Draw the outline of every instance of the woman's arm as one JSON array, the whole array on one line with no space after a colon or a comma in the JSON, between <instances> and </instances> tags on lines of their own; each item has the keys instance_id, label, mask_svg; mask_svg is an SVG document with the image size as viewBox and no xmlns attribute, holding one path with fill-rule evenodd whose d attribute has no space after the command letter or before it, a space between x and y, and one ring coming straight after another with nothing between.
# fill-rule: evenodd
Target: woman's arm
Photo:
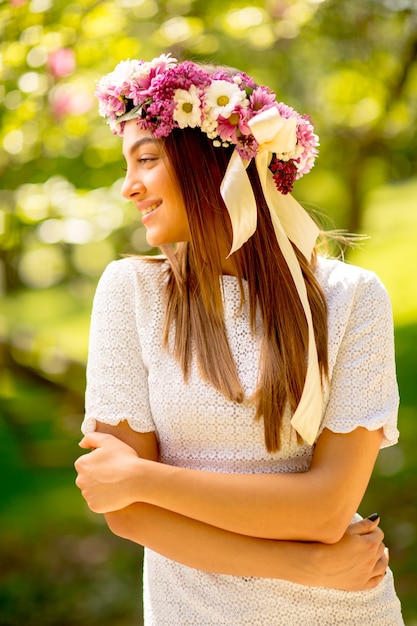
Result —
<instances>
[{"instance_id":1,"label":"woman's arm","mask_svg":"<svg viewBox=\"0 0 417 626\"><path fill-rule=\"evenodd\" d=\"M132 430L127 421L122 421L115 426L97 421L96 424L96 432L99 432L112 435L135 450L138 457L152 461L159 461L159 445L156 435L154 431L142 433Z\"/></svg>"},{"instance_id":2,"label":"woman's arm","mask_svg":"<svg viewBox=\"0 0 417 626\"><path fill-rule=\"evenodd\" d=\"M147 462L143 467L143 476L137 484L137 493L132 492L131 501L143 501L231 531L247 535L268 538L336 542L342 537L362 499L370 478L382 439L382 431L370 432L362 428L358 428L351 433L342 435L324 431L317 444L310 469L304 473L261 475L224 474L191 470L161 465L157 468Z\"/></svg>"},{"instance_id":3,"label":"woman's arm","mask_svg":"<svg viewBox=\"0 0 417 626\"><path fill-rule=\"evenodd\" d=\"M242 576L275 578L309 586L320 586L350 591L374 588L384 576L388 563L388 556L382 543L383 533L378 527L378 521L363 520L350 526L340 542L332 545L253 538L223 530L150 505L138 503L116 512L105 514L110 529L116 534L153 550L181 564L212 573Z\"/></svg>"},{"instance_id":4,"label":"woman's arm","mask_svg":"<svg viewBox=\"0 0 417 626\"><path fill-rule=\"evenodd\" d=\"M282 474L229 474L206 472L175 467L138 458L134 451L114 438L101 433L91 433L84 438L80 445L86 448L97 448L81 460L88 468L91 480L83 493L93 511L105 513L123 508L136 502L143 502L233 532L259 538L315 541L334 543L340 540L359 505L368 484L382 438L382 432L358 428L349 433L341 435L325 430L318 440L310 470L304 473Z\"/></svg>"},{"instance_id":5,"label":"woman's arm","mask_svg":"<svg viewBox=\"0 0 417 626\"><path fill-rule=\"evenodd\" d=\"M382 542L383 534L378 527L378 521L365 520L350 526L341 541L332 546L314 543L276 541L249 537L223 530L147 504L134 504L121 510L106 514L108 526L115 534L150 548L182 564L213 573L248 576L279 578L311 586L323 586L347 590L367 589L377 586L384 574L389 561ZM158 443L154 432L141 433L133 432L125 421L115 427L98 422L97 427L100 432L112 434L135 450L136 454L151 460L158 460Z\"/></svg>"}]
</instances>

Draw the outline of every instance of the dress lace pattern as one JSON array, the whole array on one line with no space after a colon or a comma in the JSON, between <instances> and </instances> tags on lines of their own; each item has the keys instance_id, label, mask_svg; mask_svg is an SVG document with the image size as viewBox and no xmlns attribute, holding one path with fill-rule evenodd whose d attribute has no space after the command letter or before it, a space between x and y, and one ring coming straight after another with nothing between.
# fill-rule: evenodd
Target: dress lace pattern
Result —
<instances>
[{"instance_id":1,"label":"dress lace pattern","mask_svg":"<svg viewBox=\"0 0 417 626\"><path fill-rule=\"evenodd\" d=\"M150 263L143 259L129 258L110 263L98 285L93 307L87 375L86 414L82 428L84 433L94 430L96 420L114 425L125 419L138 432L156 431L160 444L162 462L201 470L245 473L300 472L308 470L314 449L306 444L299 446L288 419L284 420L281 451L271 454L265 450L262 424L255 422L253 407L228 401L200 377L196 367L192 368L189 384L185 385L178 363L161 345L164 308L162 295L165 263ZM146 549L144 577L145 622L147 626L242 626L307 625L334 626L338 624L361 626L371 619L378 626L399 626L403 623L390 572L375 590L360 592L342 592L328 589L307 587L279 580L247 578L210 574L178 564ZM396 423L398 399L394 360L391 304L384 288L374 273L334 260L319 259L316 275L324 290L329 310L329 384L325 387L322 428L345 434L360 426L372 430L384 428L383 446L393 445L399 439ZM259 354L259 336L250 334L248 307L240 307L240 293L235 277L224 276L225 323L231 348L246 395L250 396L255 389Z\"/></svg>"}]
</instances>

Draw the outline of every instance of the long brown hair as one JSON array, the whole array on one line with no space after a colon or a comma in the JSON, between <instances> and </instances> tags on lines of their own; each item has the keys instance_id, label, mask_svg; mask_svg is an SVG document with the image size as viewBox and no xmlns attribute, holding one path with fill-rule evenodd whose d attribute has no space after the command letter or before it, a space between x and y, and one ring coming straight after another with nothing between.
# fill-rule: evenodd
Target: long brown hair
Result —
<instances>
[{"instance_id":1,"label":"long brown hair","mask_svg":"<svg viewBox=\"0 0 417 626\"><path fill-rule=\"evenodd\" d=\"M173 351L181 366L186 382L190 371L193 346L201 375L230 400L241 403L245 398L228 342L224 322L221 284L222 262L231 246L232 237L230 220L220 193L220 186L231 152L229 148L216 148L200 130L187 128L173 131L165 140L165 149L173 165L184 200L191 234L191 242L178 244L175 250L163 247L170 264L166 286L166 306L164 343L167 347L170 328L174 329ZM230 257L239 283L242 305L244 300L243 280L247 280L251 330L255 332L256 311L260 313L263 327L257 389L252 399L256 407L255 418L264 422L265 442L268 451L273 452L280 448L280 430L283 413L287 405L294 411L300 399L305 381L308 334L306 318L290 272L279 247L254 162L247 169L257 201L258 225L254 234L241 248ZM327 312L325 300L310 263L298 249L294 248L304 276L311 308L322 376L327 375Z\"/></svg>"}]
</instances>

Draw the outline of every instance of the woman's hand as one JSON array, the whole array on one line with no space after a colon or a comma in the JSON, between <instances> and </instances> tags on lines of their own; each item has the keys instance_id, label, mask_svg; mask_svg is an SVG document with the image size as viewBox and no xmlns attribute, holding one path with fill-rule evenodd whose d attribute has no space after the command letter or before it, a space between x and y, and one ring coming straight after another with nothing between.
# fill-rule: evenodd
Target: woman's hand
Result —
<instances>
[{"instance_id":1,"label":"woman's hand","mask_svg":"<svg viewBox=\"0 0 417 626\"><path fill-rule=\"evenodd\" d=\"M349 591L356 591L370 589L376 587L384 577L388 564L389 558L388 551L383 542L384 533L378 526L380 520L377 516L375 520L367 518L350 525L341 540L334 544L315 544L317 549L317 586L322 586Z\"/></svg>"},{"instance_id":2,"label":"woman's hand","mask_svg":"<svg viewBox=\"0 0 417 626\"><path fill-rule=\"evenodd\" d=\"M140 473L140 466L142 462L134 449L116 437L109 434L95 432L85 436L79 444L81 448L91 449L91 453L83 455L76 460L75 467L78 473L76 483L89 507L93 512L102 513L119 510L132 504L137 498L136 492Z\"/></svg>"}]
</instances>

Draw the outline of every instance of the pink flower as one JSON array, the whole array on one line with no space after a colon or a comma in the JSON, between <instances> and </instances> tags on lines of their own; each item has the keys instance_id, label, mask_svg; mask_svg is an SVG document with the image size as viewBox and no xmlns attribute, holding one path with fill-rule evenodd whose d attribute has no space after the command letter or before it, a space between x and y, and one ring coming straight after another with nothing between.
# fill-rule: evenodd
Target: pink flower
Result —
<instances>
[{"instance_id":1,"label":"pink flower","mask_svg":"<svg viewBox=\"0 0 417 626\"><path fill-rule=\"evenodd\" d=\"M213 80L223 80L229 82L233 82L233 79L230 75L230 73L225 71L225 70L221 68L216 70L213 74Z\"/></svg>"},{"instance_id":2,"label":"pink flower","mask_svg":"<svg viewBox=\"0 0 417 626\"><path fill-rule=\"evenodd\" d=\"M109 116L110 119L115 120L119 116L126 112L126 102L124 98L119 93L120 90L116 89L111 89L106 94L97 92L96 90L95 94L99 100L99 109L100 113L104 115Z\"/></svg>"},{"instance_id":3,"label":"pink flower","mask_svg":"<svg viewBox=\"0 0 417 626\"><path fill-rule=\"evenodd\" d=\"M58 78L72 74L76 65L75 55L73 50L69 48L60 48L50 53L48 59L47 65L49 70L54 77Z\"/></svg>"},{"instance_id":4,"label":"pink flower","mask_svg":"<svg viewBox=\"0 0 417 626\"><path fill-rule=\"evenodd\" d=\"M251 110L256 114L262 111L270 108L275 105L276 97L274 93L270 91L268 87L257 87L252 93L249 99L250 105Z\"/></svg>"},{"instance_id":5,"label":"pink flower","mask_svg":"<svg viewBox=\"0 0 417 626\"><path fill-rule=\"evenodd\" d=\"M240 135L251 135L251 130L247 122L247 112L241 105L237 105L233 110L231 114L228 118L221 116L218 117L218 126L217 131L221 139L225 141L230 140L235 144L239 142Z\"/></svg>"},{"instance_id":6,"label":"pink flower","mask_svg":"<svg viewBox=\"0 0 417 626\"><path fill-rule=\"evenodd\" d=\"M126 86L126 93L125 95L127 99L131 99L135 107L140 103L143 103L146 98L144 96L145 91L140 84L139 79L138 81Z\"/></svg>"},{"instance_id":7,"label":"pink flower","mask_svg":"<svg viewBox=\"0 0 417 626\"><path fill-rule=\"evenodd\" d=\"M245 72L241 72L236 76L234 78L234 82L238 82L239 83L244 87L248 87L253 90L256 86L255 82L252 77L248 76Z\"/></svg>"},{"instance_id":8,"label":"pink flower","mask_svg":"<svg viewBox=\"0 0 417 626\"><path fill-rule=\"evenodd\" d=\"M310 171L314 164L314 160L318 153L318 146L319 144L317 135L314 132L314 128L308 116L303 116L301 123L299 123L297 130L297 142L300 152L297 179Z\"/></svg>"},{"instance_id":9,"label":"pink flower","mask_svg":"<svg viewBox=\"0 0 417 626\"><path fill-rule=\"evenodd\" d=\"M52 91L49 98L51 110L53 115L56 119L61 119L69 115L80 115L86 113L93 107L94 103L89 93L80 91L79 88L74 85L67 84L65 85L61 85Z\"/></svg>"},{"instance_id":10,"label":"pink flower","mask_svg":"<svg viewBox=\"0 0 417 626\"><path fill-rule=\"evenodd\" d=\"M297 117L301 118L301 116L291 107L282 102L278 102L277 105L278 110L281 116L288 119L288 118L293 117Z\"/></svg>"},{"instance_id":11,"label":"pink flower","mask_svg":"<svg viewBox=\"0 0 417 626\"><path fill-rule=\"evenodd\" d=\"M236 149L242 159L245 160L250 161L251 159L256 157L258 151L259 145L254 136L252 135L242 135L239 139Z\"/></svg>"}]
</instances>

